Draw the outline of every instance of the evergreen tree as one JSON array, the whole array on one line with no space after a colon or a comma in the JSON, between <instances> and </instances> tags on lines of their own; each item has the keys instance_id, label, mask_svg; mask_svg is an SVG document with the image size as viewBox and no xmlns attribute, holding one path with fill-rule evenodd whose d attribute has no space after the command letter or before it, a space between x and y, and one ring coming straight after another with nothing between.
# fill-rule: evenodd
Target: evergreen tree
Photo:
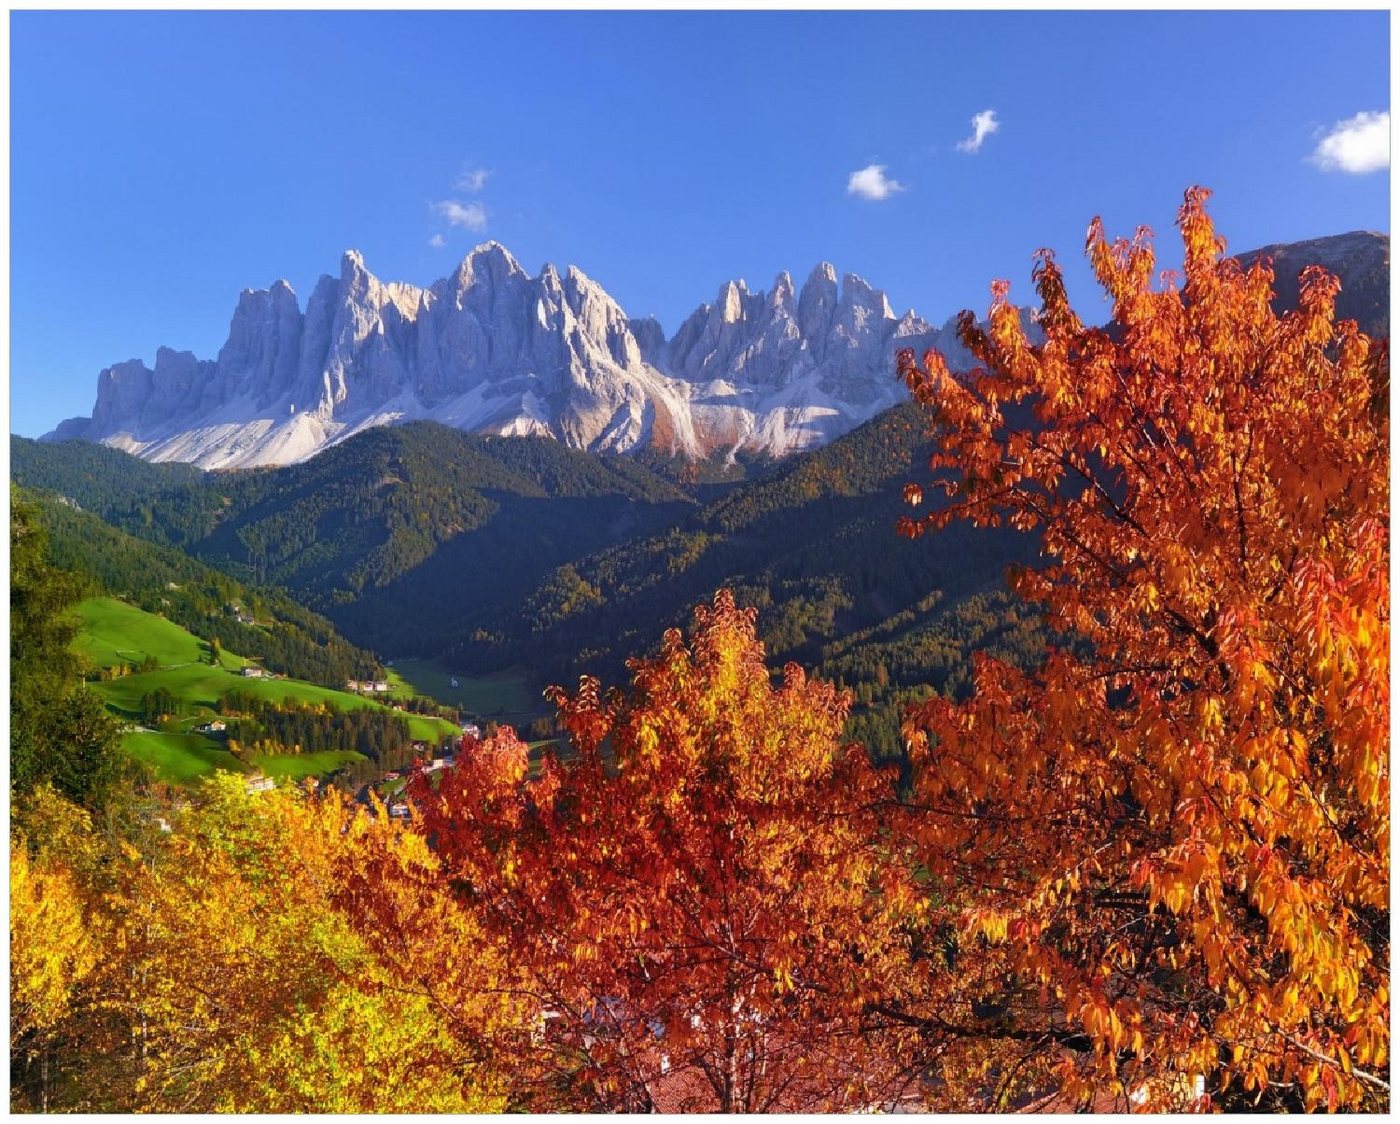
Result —
<instances>
[{"instance_id":1,"label":"evergreen tree","mask_svg":"<svg viewBox=\"0 0 1400 1124\"><path fill-rule=\"evenodd\" d=\"M11 492L11 796L25 794L45 780L74 801L93 807L100 805L120 773L117 724L82 682L80 664L68 648L78 628L69 611L82 594L75 576L55 569L48 560L46 538L31 508Z\"/></svg>"}]
</instances>

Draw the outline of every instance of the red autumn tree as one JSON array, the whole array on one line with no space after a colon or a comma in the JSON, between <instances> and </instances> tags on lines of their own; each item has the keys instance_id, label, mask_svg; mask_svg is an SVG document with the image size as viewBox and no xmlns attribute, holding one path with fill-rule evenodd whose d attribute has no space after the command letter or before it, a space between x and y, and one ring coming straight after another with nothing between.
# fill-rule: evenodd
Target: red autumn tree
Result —
<instances>
[{"instance_id":1,"label":"red autumn tree","mask_svg":"<svg viewBox=\"0 0 1400 1124\"><path fill-rule=\"evenodd\" d=\"M412 795L446 870L494 934L509 941L519 988L535 995L547 1010L531 1055L517 1066L517 1087L532 1078L531 1108L683 1111L833 1110L890 1104L911 1077L898 1063L900 1028L881 1034L883 1020L869 1011L871 996L902 993L910 984L908 940L896 921L915 901L872 809L891 792L860 746L839 743L849 700L790 665L774 688L748 612L724 592L698 610L690 643L672 629L655 657L633 662L633 690L602 695L597 681L584 678L577 693L552 692L571 744L567 756L547 755L536 770L509 729L467 749L435 788L425 775L414 780Z\"/></svg>"},{"instance_id":2,"label":"red autumn tree","mask_svg":"<svg viewBox=\"0 0 1400 1124\"><path fill-rule=\"evenodd\" d=\"M999 282L986 331L964 313L959 334L982 366L968 376L951 376L939 355L900 355L900 369L942 443L930 466L945 473L949 504L902 527L913 536L960 519L1039 530L1047 565L1014 575L1013 589L1040 606L1064 645L1033 675L979 658L971 702L932 701L910 712L905 729L914 749L917 850L947 898L939 916L956 934L962 995L944 995L935 1023L978 1044L969 1053L989 1076L1054 1061L1052 1077L1071 1102L1181 1108L1207 1093L1216 1105L1377 1108L1388 1101L1388 436L1385 347L1333 317L1338 281L1317 267L1303 272L1299 308L1280 316L1270 309L1272 269L1229 260L1204 208L1207 192L1193 188L1180 212L1185 277L1153 288L1154 254L1147 233L1110 244L1097 221L1089 229L1088 256L1114 307L1108 328L1087 328L1071 309L1054 258L1043 250L1035 271L1044 341L1033 345Z\"/></svg>"}]
</instances>

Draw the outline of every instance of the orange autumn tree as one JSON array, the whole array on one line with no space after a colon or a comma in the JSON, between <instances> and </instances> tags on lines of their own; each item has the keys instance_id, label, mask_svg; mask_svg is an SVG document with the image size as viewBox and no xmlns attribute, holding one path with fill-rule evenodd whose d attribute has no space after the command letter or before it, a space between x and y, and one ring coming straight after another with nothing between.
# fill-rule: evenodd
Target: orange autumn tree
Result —
<instances>
[{"instance_id":1,"label":"orange autumn tree","mask_svg":"<svg viewBox=\"0 0 1400 1124\"><path fill-rule=\"evenodd\" d=\"M860 746L840 744L849 699L790 664L774 687L749 612L722 591L711 606L700 606L689 642L672 629L655 657L633 661L633 690L602 695L598 681L584 678L577 692L552 691L571 744L567 756L547 755L536 771L511 730L466 747L455 769L415 779L411 789L425 831L468 901L510 947L519 982L546 1008L533 1054L515 1065L517 1091L527 1108L683 1111L835 1110L893 1103L911 1079L900 1063L900 1026L886 1033L868 1009L871 995L901 993L910 983L908 939L894 920L914 905L907 879L872 811L892 790Z\"/></svg>"},{"instance_id":2,"label":"orange autumn tree","mask_svg":"<svg viewBox=\"0 0 1400 1124\"><path fill-rule=\"evenodd\" d=\"M1059 268L1044 250L1035 271L1044 341L1033 345L999 282L985 331L965 312L959 334L981 366L968 376L952 376L939 355L900 355L900 371L934 423L948 504L901 527L913 536L960 519L1039 531L1047 565L1013 575L1013 589L1045 609L1048 624L1066 642L1033 674L981 657L970 702L929 701L907 715L916 783L911 831L936 883L950 895L940 918L956 931L966 993L939 1010L939 1026L977 1041L989 1074L1047 1061L1067 1103L1165 1108L1204 1103L1267 1107L1382 1107L1388 1102L1388 432L1385 347L1333 315L1338 282L1318 267L1303 271L1298 309L1276 316L1268 261L1245 269L1227 257L1204 207L1208 192L1192 189L1180 213L1185 275L1153 288L1154 256L1148 234L1110 243L1096 220L1089 230L1088 257L1114 308L1108 328L1086 327L1069 305Z\"/></svg>"}]
</instances>

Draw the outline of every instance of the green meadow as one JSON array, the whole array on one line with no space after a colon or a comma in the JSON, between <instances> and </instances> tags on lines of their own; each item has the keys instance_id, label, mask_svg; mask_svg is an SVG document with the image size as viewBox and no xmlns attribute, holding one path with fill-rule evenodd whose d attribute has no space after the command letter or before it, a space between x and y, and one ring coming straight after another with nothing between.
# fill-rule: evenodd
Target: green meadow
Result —
<instances>
[{"instance_id":1,"label":"green meadow","mask_svg":"<svg viewBox=\"0 0 1400 1124\"><path fill-rule=\"evenodd\" d=\"M143 611L114 598L103 597L83 601L76 608L81 624L81 629L73 645L74 650L96 667L105 668L122 664L139 665L146 657L154 657L163 668L208 661L210 649L208 644L164 618ZM240 668L244 661L228 653L223 653L221 664L227 668Z\"/></svg>"},{"instance_id":2,"label":"green meadow","mask_svg":"<svg viewBox=\"0 0 1400 1124\"><path fill-rule=\"evenodd\" d=\"M529 689L527 677L522 673L505 672L483 677L473 677L451 672L435 660L424 659L396 659L387 672L392 689L401 693L422 694L457 707L478 718L518 726L551 712L547 702Z\"/></svg>"},{"instance_id":3,"label":"green meadow","mask_svg":"<svg viewBox=\"0 0 1400 1124\"><path fill-rule=\"evenodd\" d=\"M247 661L238 653L222 652L218 666L210 663L210 645L172 622L112 598L94 598L77 606L81 627L72 647L95 667L135 666L152 657L160 666L153 670L90 683L92 688L114 712L131 722L140 719L142 697L162 687L170 691L184 712L175 729L128 732L122 746L168 781L185 785L219 768L248 771L216 737L196 733L191 729L214 716L218 697L233 688L276 703L332 704L343 710L368 709L387 711L393 709L363 696L291 679L243 677L239 672ZM257 758L254 766L269 776L301 777L323 775L362 757L353 750ZM435 743L443 736L457 733L453 722L405 713L412 739Z\"/></svg>"},{"instance_id":4,"label":"green meadow","mask_svg":"<svg viewBox=\"0 0 1400 1124\"><path fill-rule=\"evenodd\" d=\"M137 731L124 735L122 742L123 750L153 770L162 779L173 784L188 785L218 770L246 772L248 768L214 740L203 735L170 733L153 731Z\"/></svg>"},{"instance_id":5,"label":"green meadow","mask_svg":"<svg viewBox=\"0 0 1400 1124\"><path fill-rule=\"evenodd\" d=\"M324 752L273 756L255 755L252 759L253 767L267 776L275 778L285 777L295 780L326 775L353 761L364 760L362 755L353 751L322 751Z\"/></svg>"}]
</instances>

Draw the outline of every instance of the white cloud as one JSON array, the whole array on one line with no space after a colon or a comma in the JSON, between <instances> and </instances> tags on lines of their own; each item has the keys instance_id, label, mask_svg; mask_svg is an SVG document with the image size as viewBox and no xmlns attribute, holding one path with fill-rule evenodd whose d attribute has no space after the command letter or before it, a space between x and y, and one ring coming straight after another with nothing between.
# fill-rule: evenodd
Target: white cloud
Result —
<instances>
[{"instance_id":1,"label":"white cloud","mask_svg":"<svg viewBox=\"0 0 1400 1124\"><path fill-rule=\"evenodd\" d=\"M454 183L457 190L469 193L476 193L482 190L487 180L492 174L492 170L481 168L467 168L460 173Z\"/></svg>"},{"instance_id":2,"label":"white cloud","mask_svg":"<svg viewBox=\"0 0 1400 1124\"><path fill-rule=\"evenodd\" d=\"M873 164L854 172L849 176L847 192L871 201L882 201L892 194L906 189L904 185L885 175L886 165Z\"/></svg>"},{"instance_id":3,"label":"white cloud","mask_svg":"<svg viewBox=\"0 0 1400 1124\"><path fill-rule=\"evenodd\" d=\"M1309 159L1323 171L1340 171L1352 174L1363 174L1388 168L1390 162L1389 111L1362 112L1349 119L1336 123L1330 132L1323 137Z\"/></svg>"},{"instance_id":4,"label":"white cloud","mask_svg":"<svg viewBox=\"0 0 1400 1124\"><path fill-rule=\"evenodd\" d=\"M484 206L476 202L465 203L455 200L446 200L434 204L434 210L452 226L477 231L484 230L487 224L487 213Z\"/></svg>"},{"instance_id":5,"label":"white cloud","mask_svg":"<svg viewBox=\"0 0 1400 1124\"><path fill-rule=\"evenodd\" d=\"M429 246L436 248L442 248L446 243L444 236L440 233L435 233L429 240Z\"/></svg>"},{"instance_id":6,"label":"white cloud","mask_svg":"<svg viewBox=\"0 0 1400 1124\"><path fill-rule=\"evenodd\" d=\"M974 115L971 121L973 128L973 135L955 145L958 151L969 153L975 153L979 151L986 137L997 131L999 127L995 109L987 109Z\"/></svg>"}]
</instances>

